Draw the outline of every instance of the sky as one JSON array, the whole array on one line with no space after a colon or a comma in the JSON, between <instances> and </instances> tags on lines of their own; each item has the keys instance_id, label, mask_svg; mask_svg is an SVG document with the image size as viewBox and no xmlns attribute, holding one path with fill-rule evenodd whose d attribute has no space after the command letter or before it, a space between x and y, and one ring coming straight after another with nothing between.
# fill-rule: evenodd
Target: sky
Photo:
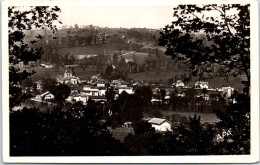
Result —
<instances>
[{"instance_id":1,"label":"sky","mask_svg":"<svg viewBox=\"0 0 260 165\"><path fill-rule=\"evenodd\" d=\"M143 27L155 29L162 28L166 25L171 23L173 19L172 15L173 13L173 6L167 5L169 6L163 6L155 5L153 6L59 6L61 9L60 17L62 22L63 22L62 26L66 25L70 26L70 25L74 26L76 23L80 26L85 25L89 25L91 24L95 26L117 28L145 28Z\"/></svg>"}]
</instances>

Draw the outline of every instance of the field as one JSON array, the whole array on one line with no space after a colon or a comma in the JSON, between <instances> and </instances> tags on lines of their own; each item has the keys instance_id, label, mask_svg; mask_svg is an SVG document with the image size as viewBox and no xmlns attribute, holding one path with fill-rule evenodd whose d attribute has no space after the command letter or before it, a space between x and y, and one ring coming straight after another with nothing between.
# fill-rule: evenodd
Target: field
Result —
<instances>
[{"instance_id":1,"label":"field","mask_svg":"<svg viewBox=\"0 0 260 165\"><path fill-rule=\"evenodd\" d=\"M171 69L167 70L153 71L148 71L144 72L136 73L129 74L129 77L132 78L137 81L141 81L143 80L153 82L164 81L164 82L171 78L176 77L174 76L181 77L179 76L186 72L185 71L180 69ZM243 84L240 82L246 80L246 77L241 75L236 77L230 76L228 82L225 77L220 77L210 78L200 81L205 81L209 82L210 89L211 88L219 88L225 86L225 87L230 86L241 91L243 88ZM194 86L195 82L199 80L198 78L193 78L191 82L190 81L190 86Z\"/></svg>"},{"instance_id":2,"label":"field","mask_svg":"<svg viewBox=\"0 0 260 165\"><path fill-rule=\"evenodd\" d=\"M209 82L210 89L211 88L217 88L230 86L234 88L240 90L238 91L242 91L244 87L242 83L241 82L241 81L245 81L246 80L246 76L241 75L236 77L230 76L229 77L228 82L227 79L224 77L216 77L212 79L201 80L201 81L205 81ZM197 80L198 82L198 78L197 78L193 80L192 79L191 84L194 84Z\"/></svg>"},{"instance_id":3,"label":"field","mask_svg":"<svg viewBox=\"0 0 260 165\"><path fill-rule=\"evenodd\" d=\"M37 81L38 80L42 78L43 77L49 76L53 78L56 78L57 75L62 75L63 77L65 70L66 72L66 68L62 68L58 70L52 69L48 69L40 67L36 67L38 68L34 68L34 69L37 73L32 76L33 80ZM85 71L76 68L74 71L75 71L75 76L77 76L81 78L86 78L90 77L95 74L99 73L100 69L85 69Z\"/></svg>"},{"instance_id":4,"label":"field","mask_svg":"<svg viewBox=\"0 0 260 165\"><path fill-rule=\"evenodd\" d=\"M167 81L167 80L176 76L179 76L184 73L184 70L173 69L169 69L169 70L150 71L129 74L129 77L132 78L137 81L141 81L143 80L153 82L157 82L161 80L163 81Z\"/></svg>"},{"instance_id":5,"label":"field","mask_svg":"<svg viewBox=\"0 0 260 165\"><path fill-rule=\"evenodd\" d=\"M215 123L219 121L219 119L217 119L217 117L215 113L208 113L196 112L197 116L200 116L201 118L201 123ZM184 112L168 111L160 111L163 115L164 116L171 116L178 115L182 117L183 116L187 117L188 118L189 116L192 117L194 116L195 112Z\"/></svg>"},{"instance_id":6,"label":"field","mask_svg":"<svg viewBox=\"0 0 260 165\"><path fill-rule=\"evenodd\" d=\"M60 48L59 49L59 54L62 55L69 53L71 54L78 55L84 55L97 54L95 55L102 54L108 52L118 51L121 47L125 46L125 43L113 43L109 44L103 44L87 46L79 47Z\"/></svg>"}]
</instances>

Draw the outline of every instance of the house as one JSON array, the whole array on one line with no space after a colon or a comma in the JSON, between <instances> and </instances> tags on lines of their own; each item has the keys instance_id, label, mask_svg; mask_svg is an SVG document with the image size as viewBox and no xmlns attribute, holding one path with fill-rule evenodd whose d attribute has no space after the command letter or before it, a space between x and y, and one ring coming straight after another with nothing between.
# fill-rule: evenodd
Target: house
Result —
<instances>
[{"instance_id":1,"label":"house","mask_svg":"<svg viewBox=\"0 0 260 165\"><path fill-rule=\"evenodd\" d=\"M180 92L175 96L180 97L185 97L185 93L184 92Z\"/></svg>"},{"instance_id":2,"label":"house","mask_svg":"<svg viewBox=\"0 0 260 165\"><path fill-rule=\"evenodd\" d=\"M203 100L208 101L209 101L209 95L207 94L202 94L201 96Z\"/></svg>"},{"instance_id":3,"label":"house","mask_svg":"<svg viewBox=\"0 0 260 165\"><path fill-rule=\"evenodd\" d=\"M99 89L99 96L105 96L106 94L107 88L103 87L97 89Z\"/></svg>"},{"instance_id":4,"label":"house","mask_svg":"<svg viewBox=\"0 0 260 165\"><path fill-rule=\"evenodd\" d=\"M76 102L80 102L79 101L83 102L83 105L86 105L87 103L88 97L87 96L79 95L77 96L75 96L74 99Z\"/></svg>"},{"instance_id":5,"label":"house","mask_svg":"<svg viewBox=\"0 0 260 165\"><path fill-rule=\"evenodd\" d=\"M171 125L169 121L165 119L159 118L153 118L149 120L148 123L152 125L151 126L156 130L154 131L160 131L164 132L167 131L171 131Z\"/></svg>"},{"instance_id":6,"label":"house","mask_svg":"<svg viewBox=\"0 0 260 165\"><path fill-rule=\"evenodd\" d=\"M204 88L208 89L209 88L209 84L210 83L206 82L197 81L195 84L195 88L203 89Z\"/></svg>"},{"instance_id":7,"label":"house","mask_svg":"<svg viewBox=\"0 0 260 165\"><path fill-rule=\"evenodd\" d=\"M66 70L64 74L64 78L71 77L73 76L73 72L70 70Z\"/></svg>"},{"instance_id":8,"label":"house","mask_svg":"<svg viewBox=\"0 0 260 165\"><path fill-rule=\"evenodd\" d=\"M233 88L229 86L230 87L222 87L221 89L222 93L226 95L227 98L230 98L234 91L234 88Z\"/></svg>"},{"instance_id":9,"label":"house","mask_svg":"<svg viewBox=\"0 0 260 165\"><path fill-rule=\"evenodd\" d=\"M184 87L184 83L180 80L178 80L174 85L176 86L174 87L179 87L183 88Z\"/></svg>"},{"instance_id":10,"label":"house","mask_svg":"<svg viewBox=\"0 0 260 165\"><path fill-rule=\"evenodd\" d=\"M93 100L95 102L106 102L107 101L105 97L106 96L89 96L89 99Z\"/></svg>"},{"instance_id":11,"label":"house","mask_svg":"<svg viewBox=\"0 0 260 165\"><path fill-rule=\"evenodd\" d=\"M74 76L73 75L72 71L70 70L66 70L63 77L62 76L58 76L57 79L58 82L64 84L72 84L76 85L74 84L78 84L80 83L80 79L78 77Z\"/></svg>"},{"instance_id":12,"label":"house","mask_svg":"<svg viewBox=\"0 0 260 165\"><path fill-rule=\"evenodd\" d=\"M131 83L123 81L122 80L118 86L120 88L127 88L130 84L131 86Z\"/></svg>"},{"instance_id":13,"label":"house","mask_svg":"<svg viewBox=\"0 0 260 165\"><path fill-rule=\"evenodd\" d=\"M41 84L43 84L41 80L35 82L37 91L42 91L43 89L43 85Z\"/></svg>"},{"instance_id":14,"label":"house","mask_svg":"<svg viewBox=\"0 0 260 165\"><path fill-rule=\"evenodd\" d=\"M119 89L119 94L120 94L124 91L129 94L134 94L134 91L132 87L122 87L120 88Z\"/></svg>"},{"instance_id":15,"label":"house","mask_svg":"<svg viewBox=\"0 0 260 165\"><path fill-rule=\"evenodd\" d=\"M107 82L104 80L101 80L97 81L97 87L106 87Z\"/></svg>"},{"instance_id":16,"label":"house","mask_svg":"<svg viewBox=\"0 0 260 165\"><path fill-rule=\"evenodd\" d=\"M65 100L71 103L78 102L80 101L84 103L82 104L85 105L87 104L87 101L89 97L81 94L75 93L71 93L73 94L69 94L71 95Z\"/></svg>"},{"instance_id":17,"label":"house","mask_svg":"<svg viewBox=\"0 0 260 165\"><path fill-rule=\"evenodd\" d=\"M53 65L51 64L45 64L45 68L53 68Z\"/></svg>"},{"instance_id":18,"label":"house","mask_svg":"<svg viewBox=\"0 0 260 165\"><path fill-rule=\"evenodd\" d=\"M52 94L48 91L40 95L36 95L36 97L34 98L31 99L38 102L42 102L52 100L54 99L54 95Z\"/></svg>"},{"instance_id":19,"label":"house","mask_svg":"<svg viewBox=\"0 0 260 165\"><path fill-rule=\"evenodd\" d=\"M88 96L99 96L99 89L97 87L85 86L84 86L82 91L79 92L82 94Z\"/></svg>"}]
</instances>

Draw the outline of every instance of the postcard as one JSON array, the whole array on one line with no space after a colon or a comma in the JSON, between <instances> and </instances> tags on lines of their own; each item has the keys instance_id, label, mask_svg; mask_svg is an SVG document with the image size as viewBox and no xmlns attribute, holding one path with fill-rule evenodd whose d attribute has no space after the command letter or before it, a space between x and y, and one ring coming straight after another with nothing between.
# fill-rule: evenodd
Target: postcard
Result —
<instances>
[{"instance_id":1,"label":"postcard","mask_svg":"<svg viewBox=\"0 0 260 165\"><path fill-rule=\"evenodd\" d=\"M3 162L8 163L254 163L259 161L259 51L258 0L176 1L163 0L157 1L141 0L137 1L123 0L96 1L92 0L48 0L44 1L32 0L4 0L2 4L2 98Z\"/></svg>"}]
</instances>

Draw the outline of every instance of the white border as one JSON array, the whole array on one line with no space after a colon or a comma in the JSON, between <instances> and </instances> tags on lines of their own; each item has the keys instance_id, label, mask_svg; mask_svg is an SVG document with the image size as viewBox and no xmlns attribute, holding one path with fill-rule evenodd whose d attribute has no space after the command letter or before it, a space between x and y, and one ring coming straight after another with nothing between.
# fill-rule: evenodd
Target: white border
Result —
<instances>
[{"instance_id":1,"label":"white border","mask_svg":"<svg viewBox=\"0 0 260 165\"><path fill-rule=\"evenodd\" d=\"M190 1L184 0L173 1L169 0L128 0L100 0L96 1L92 0L52 0L48 1L38 0L3 0L1 13L2 17L2 95L2 123L3 127L2 131L3 141L3 161L10 163L253 163L259 161L259 48L258 50L259 43L258 36L259 38L258 25L258 0L209 0L205 1L191 0ZM251 155L217 156L96 156L74 157L9 157L9 117L8 70L8 24L7 7L14 5L18 6L49 5L65 6L92 5L94 6L99 5L105 6L106 5L146 5L159 5L186 4L204 4L211 3L215 4L234 3L250 3L250 7L251 47L251 120Z\"/></svg>"}]
</instances>

